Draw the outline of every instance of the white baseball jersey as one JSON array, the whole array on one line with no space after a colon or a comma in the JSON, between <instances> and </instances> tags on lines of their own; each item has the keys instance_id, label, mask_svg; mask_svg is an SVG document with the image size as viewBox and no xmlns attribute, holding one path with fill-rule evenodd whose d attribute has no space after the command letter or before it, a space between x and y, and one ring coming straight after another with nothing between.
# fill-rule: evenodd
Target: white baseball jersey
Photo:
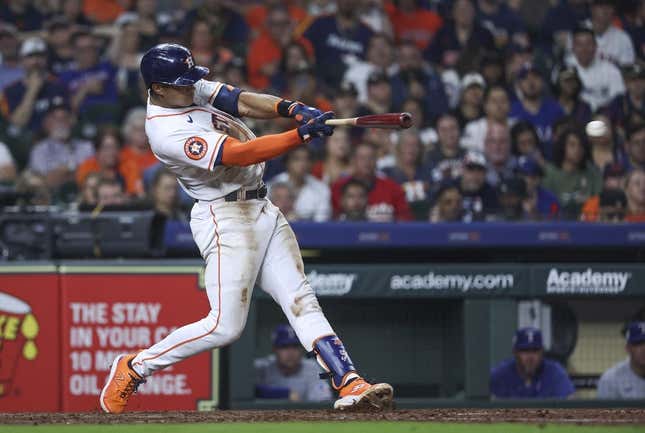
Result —
<instances>
[{"instance_id":1,"label":"white baseball jersey","mask_svg":"<svg viewBox=\"0 0 645 433\"><path fill-rule=\"evenodd\" d=\"M265 163L251 165L246 167L226 167L221 165L222 147L228 136L245 142L256 137L253 132L239 120L209 105L174 108L166 108L152 104L148 99L145 128L151 148L156 157L170 170L176 174L178 182L188 195L196 199L211 201L222 197L241 188L256 189L260 186Z\"/></svg>"},{"instance_id":2,"label":"white baseball jersey","mask_svg":"<svg viewBox=\"0 0 645 433\"><path fill-rule=\"evenodd\" d=\"M618 68L610 62L597 57L587 68L580 65L574 57L569 61L569 65L576 68L583 85L581 98L589 104L593 111L608 104L617 96L625 93L625 85L621 74Z\"/></svg>"}]
</instances>

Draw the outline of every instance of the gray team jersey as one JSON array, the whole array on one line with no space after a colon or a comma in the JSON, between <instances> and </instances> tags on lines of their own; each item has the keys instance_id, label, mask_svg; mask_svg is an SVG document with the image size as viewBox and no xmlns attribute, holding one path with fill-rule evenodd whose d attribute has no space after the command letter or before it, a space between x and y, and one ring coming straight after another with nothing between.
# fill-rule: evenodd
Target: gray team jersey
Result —
<instances>
[{"instance_id":1,"label":"gray team jersey","mask_svg":"<svg viewBox=\"0 0 645 433\"><path fill-rule=\"evenodd\" d=\"M328 381L319 379L319 374L323 371L316 361L311 359L303 359L301 370L296 374L289 376L284 376L280 371L277 365L275 355L270 355L266 357L257 359L254 362L256 374L256 385L264 385L289 388L293 392L298 393L301 401L323 401L332 399L332 393Z\"/></svg>"},{"instance_id":2,"label":"gray team jersey","mask_svg":"<svg viewBox=\"0 0 645 433\"><path fill-rule=\"evenodd\" d=\"M610 369L603 373L598 383L598 388L597 397L603 399L641 399L645 398L645 378L636 375L629 365L629 358L614 365Z\"/></svg>"}]
</instances>

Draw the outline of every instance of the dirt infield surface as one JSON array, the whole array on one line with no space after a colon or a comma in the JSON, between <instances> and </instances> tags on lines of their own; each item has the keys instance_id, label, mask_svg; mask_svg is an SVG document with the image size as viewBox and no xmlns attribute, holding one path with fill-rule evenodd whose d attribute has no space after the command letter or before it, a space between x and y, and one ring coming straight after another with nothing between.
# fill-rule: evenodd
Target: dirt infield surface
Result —
<instances>
[{"instance_id":1,"label":"dirt infield surface","mask_svg":"<svg viewBox=\"0 0 645 433\"><path fill-rule=\"evenodd\" d=\"M326 410L235 410L204 412L133 412L115 416L98 413L0 413L0 424L19 424L28 425L51 424L98 424L197 423L264 422L302 421L307 422L326 421L410 421L466 423L499 423L504 422L542 424L621 425L645 424L645 409L416 409L412 410L394 410L386 412L372 412L350 413Z\"/></svg>"}]
</instances>

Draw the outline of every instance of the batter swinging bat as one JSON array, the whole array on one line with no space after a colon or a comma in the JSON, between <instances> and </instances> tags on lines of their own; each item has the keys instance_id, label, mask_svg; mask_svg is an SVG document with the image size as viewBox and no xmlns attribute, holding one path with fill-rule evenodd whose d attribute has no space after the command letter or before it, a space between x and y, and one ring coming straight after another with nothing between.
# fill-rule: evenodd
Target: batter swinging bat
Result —
<instances>
[{"instance_id":1,"label":"batter swinging bat","mask_svg":"<svg viewBox=\"0 0 645 433\"><path fill-rule=\"evenodd\" d=\"M413 125L412 115L406 111L402 113L390 113L374 115L369 115L351 118L330 119L325 121L325 125L340 126L351 126L369 128L398 129L407 129Z\"/></svg>"}]
</instances>

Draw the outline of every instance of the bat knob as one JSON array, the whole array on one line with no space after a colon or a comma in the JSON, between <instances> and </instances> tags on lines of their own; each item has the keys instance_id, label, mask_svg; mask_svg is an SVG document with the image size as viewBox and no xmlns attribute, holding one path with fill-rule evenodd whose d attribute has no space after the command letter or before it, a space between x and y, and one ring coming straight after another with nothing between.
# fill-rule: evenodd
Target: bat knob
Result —
<instances>
[{"instance_id":1,"label":"bat knob","mask_svg":"<svg viewBox=\"0 0 645 433\"><path fill-rule=\"evenodd\" d=\"M411 113L407 112L404 112L400 114L400 127L404 129L410 128L414 124L413 119Z\"/></svg>"}]
</instances>

